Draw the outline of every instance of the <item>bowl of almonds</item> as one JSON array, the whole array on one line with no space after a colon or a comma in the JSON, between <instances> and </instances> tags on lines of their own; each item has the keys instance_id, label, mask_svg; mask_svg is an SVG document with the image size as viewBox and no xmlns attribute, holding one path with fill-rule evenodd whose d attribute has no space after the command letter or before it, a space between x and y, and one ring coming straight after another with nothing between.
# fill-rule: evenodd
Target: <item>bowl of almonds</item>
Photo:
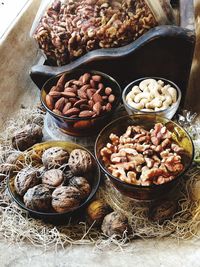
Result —
<instances>
[{"instance_id":1,"label":"bowl of almonds","mask_svg":"<svg viewBox=\"0 0 200 267\"><path fill-rule=\"evenodd\" d=\"M145 77L147 78L142 78L134 81L129 84L124 90L122 96L123 101L126 111L130 114L148 114L148 113L157 115L165 117L171 119L175 114L180 104L181 98L181 91L177 85L171 81L163 78L155 77Z\"/></svg>"},{"instance_id":2,"label":"bowl of almonds","mask_svg":"<svg viewBox=\"0 0 200 267\"><path fill-rule=\"evenodd\" d=\"M101 168L105 174L110 180L116 189L124 195L139 200L151 200L160 198L175 188L180 179L185 179L184 173L187 171L191 164L194 156L194 149L192 140L186 131L179 125L174 122L163 117L149 114L135 114L121 117L107 125L100 133L97 138L95 146L95 155Z\"/></svg>"},{"instance_id":3,"label":"bowl of almonds","mask_svg":"<svg viewBox=\"0 0 200 267\"><path fill-rule=\"evenodd\" d=\"M49 79L44 85L41 91L41 101L46 110L50 113L52 117L59 129L67 134L74 136L87 136L95 134L101 130L111 119L114 112L118 106L121 99L121 89L118 83L113 78L106 74L101 72L95 71L76 70L69 73L65 72Z\"/></svg>"}]
</instances>

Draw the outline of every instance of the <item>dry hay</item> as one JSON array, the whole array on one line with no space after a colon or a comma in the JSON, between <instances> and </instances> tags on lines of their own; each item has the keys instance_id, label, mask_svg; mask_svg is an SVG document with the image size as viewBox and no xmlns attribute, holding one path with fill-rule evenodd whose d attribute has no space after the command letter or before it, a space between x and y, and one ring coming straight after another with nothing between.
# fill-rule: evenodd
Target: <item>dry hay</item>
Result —
<instances>
[{"instance_id":1,"label":"dry hay","mask_svg":"<svg viewBox=\"0 0 200 267\"><path fill-rule=\"evenodd\" d=\"M178 194L176 190L175 199L179 205L179 209L170 220L166 220L162 223L154 222L149 219L147 214L148 208L148 203L141 203L122 196L115 190L107 180L98 192L98 198L104 198L113 209L126 215L130 224L131 234L124 233L123 237L119 239L114 236L110 237L106 237L93 225L89 225L85 222L81 222L75 223L67 220L66 225L56 226L42 222L43 221L32 218L16 204L11 200L6 188L6 179L0 183L0 238L5 239L10 242L16 242L19 244L22 242L29 242L35 246L45 249L56 249L79 244L93 244L94 248L103 249L111 245L113 250L121 250L126 247L134 238L162 238L167 236L170 238L187 240L199 238L200 208L200 170L194 165L187 173L186 177L179 182L178 189ZM11 153L13 149L10 144L10 140L14 131L23 127L28 123L33 122L42 125L44 116L44 113L36 108L31 110L28 109L22 110L15 120L9 121L4 130L0 135L0 161L4 162L6 156ZM191 124L193 119L190 115L190 122L186 119L187 124L187 129L192 130ZM174 196L172 191L172 198Z\"/></svg>"}]
</instances>

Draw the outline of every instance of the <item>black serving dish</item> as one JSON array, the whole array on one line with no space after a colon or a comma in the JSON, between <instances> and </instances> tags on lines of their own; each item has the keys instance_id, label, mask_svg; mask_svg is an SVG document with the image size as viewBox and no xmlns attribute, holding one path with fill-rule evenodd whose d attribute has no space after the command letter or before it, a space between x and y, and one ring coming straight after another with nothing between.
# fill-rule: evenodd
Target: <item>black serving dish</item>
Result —
<instances>
[{"instance_id":1,"label":"black serving dish","mask_svg":"<svg viewBox=\"0 0 200 267\"><path fill-rule=\"evenodd\" d=\"M50 141L34 145L33 147L26 151L17 159L18 165L17 171L21 171L23 163L25 159L24 155L26 154L26 162L27 164L27 159L33 163L31 165L41 167L41 156L43 151L51 147L55 146L59 146L66 150L70 153L73 149L80 148L87 151L92 157L94 164L93 172L91 173L89 181L92 189L90 194L87 199L84 200L79 207L69 212L60 213L54 212L42 212L30 209L25 206L22 197L18 195L15 189L14 184L14 180L17 172L14 172L9 178L7 183L9 192L14 201L24 210L28 212L30 216L39 219L41 219L47 222L55 224L60 224L67 223L69 219L73 218L75 219L79 218L83 215L85 206L92 200L97 191L99 187L100 181L100 169L94 157L88 150L83 147L76 144L67 142L59 141Z\"/></svg>"},{"instance_id":2,"label":"black serving dish","mask_svg":"<svg viewBox=\"0 0 200 267\"><path fill-rule=\"evenodd\" d=\"M41 101L43 105L46 110L51 116L58 128L63 132L69 135L76 136L89 136L97 134L105 125L111 121L113 115L121 100L121 89L117 81L108 75L104 73L92 70L88 72L94 75L102 75L102 81L107 87L111 87L116 98L113 104L111 111L105 113L101 115L95 117L75 118L71 118L63 115L59 115L55 113L48 108L46 104L46 96L49 92L51 88L55 85L60 77L63 73L49 79L44 85L41 91ZM83 74L87 71L79 69L65 74L67 75L66 81L79 78Z\"/></svg>"},{"instance_id":3,"label":"black serving dish","mask_svg":"<svg viewBox=\"0 0 200 267\"><path fill-rule=\"evenodd\" d=\"M96 140L95 149L95 155L98 162L101 168L104 173L110 180L113 184L116 189L122 194L131 198L139 200L153 200L158 199L169 193L177 184L180 179L184 178L185 173L191 165L194 155L194 148L193 143L190 137L186 131L182 127L176 123L163 117L152 115L136 114L134 115L124 116L114 121L109 124L101 131ZM173 138L176 143L180 146L184 148L187 153L184 154L183 159L184 170L174 179L172 181L159 185L153 185L147 186L135 185L126 183L115 177L107 170L103 163L101 158L100 153L101 148L105 146L109 141L109 137L111 133L119 135L123 134L126 130L128 126L133 125L139 125L143 127L148 130L152 128L158 122L164 124L172 133Z\"/></svg>"}]
</instances>

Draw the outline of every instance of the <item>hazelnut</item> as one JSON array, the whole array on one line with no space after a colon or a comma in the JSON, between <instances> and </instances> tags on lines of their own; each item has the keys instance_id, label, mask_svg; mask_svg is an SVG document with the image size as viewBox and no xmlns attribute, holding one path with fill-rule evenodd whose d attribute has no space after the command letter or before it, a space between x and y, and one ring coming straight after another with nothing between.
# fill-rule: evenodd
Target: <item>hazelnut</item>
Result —
<instances>
[{"instance_id":1,"label":"hazelnut","mask_svg":"<svg viewBox=\"0 0 200 267\"><path fill-rule=\"evenodd\" d=\"M93 223L95 220L95 224L97 225L100 225L102 222L105 216L112 211L111 207L105 202L102 200L95 200L91 202L87 208L87 212L88 218L89 223Z\"/></svg>"}]
</instances>

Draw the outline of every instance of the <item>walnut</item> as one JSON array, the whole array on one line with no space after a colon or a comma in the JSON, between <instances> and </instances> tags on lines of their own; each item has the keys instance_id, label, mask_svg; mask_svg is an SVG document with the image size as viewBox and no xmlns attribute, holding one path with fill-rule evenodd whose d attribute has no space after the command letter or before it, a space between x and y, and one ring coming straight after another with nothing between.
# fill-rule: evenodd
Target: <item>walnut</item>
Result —
<instances>
[{"instance_id":1,"label":"walnut","mask_svg":"<svg viewBox=\"0 0 200 267\"><path fill-rule=\"evenodd\" d=\"M69 160L68 162L70 170L74 173L74 175L84 174L92 170L93 165L93 161L91 155L86 151L82 149L74 149L70 154Z\"/></svg>"},{"instance_id":2,"label":"walnut","mask_svg":"<svg viewBox=\"0 0 200 267\"><path fill-rule=\"evenodd\" d=\"M44 173L42 177L42 183L48 186L52 187L56 187L58 186L63 182L64 178L64 174L62 170L56 169L51 169L45 172Z\"/></svg>"},{"instance_id":3,"label":"walnut","mask_svg":"<svg viewBox=\"0 0 200 267\"><path fill-rule=\"evenodd\" d=\"M5 162L0 164L0 181L6 178L9 174L17 169L17 167L16 162L21 152L15 151L17 152L14 152L7 157Z\"/></svg>"},{"instance_id":4,"label":"walnut","mask_svg":"<svg viewBox=\"0 0 200 267\"><path fill-rule=\"evenodd\" d=\"M60 147L51 147L44 152L42 156L42 161L44 165L47 169L53 168L57 168L62 166L63 164L67 164L69 157L69 153L65 150Z\"/></svg>"},{"instance_id":5,"label":"walnut","mask_svg":"<svg viewBox=\"0 0 200 267\"><path fill-rule=\"evenodd\" d=\"M35 144L39 142L41 142L43 136L41 127L34 123L33 123L25 126L22 130L15 132L13 137L12 138L12 144L14 148L23 151L27 149Z\"/></svg>"},{"instance_id":6,"label":"walnut","mask_svg":"<svg viewBox=\"0 0 200 267\"><path fill-rule=\"evenodd\" d=\"M113 212L107 215L106 215L103 221L101 228L104 234L108 236L116 235L121 237L125 231L128 231L128 222L127 218L123 215L118 213L119 212Z\"/></svg>"},{"instance_id":7,"label":"walnut","mask_svg":"<svg viewBox=\"0 0 200 267\"><path fill-rule=\"evenodd\" d=\"M90 185L87 180L83 177L72 177L74 178L70 179L69 184L71 186L73 186L80 190L82 192L80 197L84 199L88 197L91 191L91 189Z\"/></svg>"},{"instance_id":8,"label":"walnut","mask_svg":"<svg viewBox=\"0 0 200 267\"><path fill-rule=\"evenodd\" d=\"M50 189L46 186L42 184L40 184L28 189L28 190L25 194L23 199L26 207L33 210L40 211L50 211L51 209L51 193Z\"/></svg>"},{"instance_id":9,"label":"walnut","mask_svg":"<svg viewBox=\"0 0 200 267\"><path fill-rule=\"evenodd\" d=\"M18 172L15 178L14 183L15 189L18 194L22 196L25 194L28 189L34 186L39 184L41 181L40 172L36 169L32 167L27 167Z\"/></svg>"},{"instance_id":10,"label":"walnut","mask_svg":"<svg viewBox=\"0 0 200 267\"><path fill-rule=\"evenodd\" d=\"M111 207L104 201L102 200L94 200L88 205L87 210L88 220L91 225L95 220L95 225L101 225L102 221L103 221L104 217L112 211Z\"/></svg>"},{"instance_id":11,"label":"walnut","mask_svg":"<svg viewBox=\"0 0 200 267\"><path fill-rule=\"evenodd\" d=\"M59 213L72 211L80 205L81 197L81 192L76 187L70 186L60 186L53 191L52 196L52 207L53 207L55 211L59 212Z\"/></svg>"}]
</instances>

